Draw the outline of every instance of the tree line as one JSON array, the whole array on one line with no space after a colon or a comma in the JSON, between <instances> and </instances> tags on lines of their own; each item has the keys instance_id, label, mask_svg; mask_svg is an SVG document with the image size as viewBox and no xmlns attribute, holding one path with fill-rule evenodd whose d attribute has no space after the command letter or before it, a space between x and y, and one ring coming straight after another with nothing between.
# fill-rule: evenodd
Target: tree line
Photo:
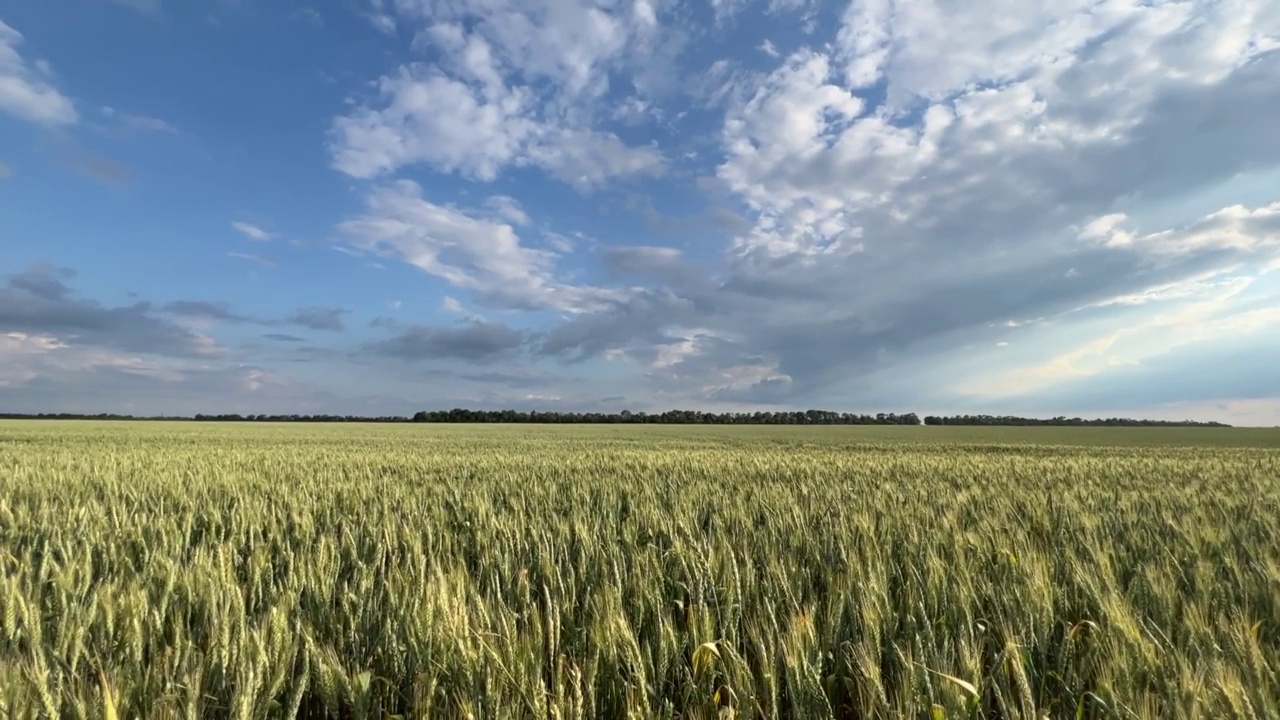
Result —
<instances>
[{"instance_id":1,"label":"tree line","mask_svg":"<svg viewBox=\"0 0 1280 720\"><path fill-rule=\"evenodd\" d=\"M1057 417L1045 419L1003 415L926 416L922 419L915 413L878 413L874 415L811 409L803 411L707 412L692 410L671 410L659 413L632 412L627 410L615 413L589 412L497 410L478 410L456 408L449 410L420 411L411 416L368 416L317 414L197 414L193 416L139 416L109 413L93 414L59 413L0 413L1 419L197 421L201 422L286 422L329 423L356 422L377 423L498 423L585 424L692 424L715 425L881 425L972 426L1091 426L1114 427L1231 427L1220 422L1172 421L1120 418L1092 419Z\"/></svg>"},{"instance_id":2,"label":"tree line","mask_svg":"<svg viewBox=\"0 0 1280 720\"><path fill-rule=\"evenodd\" d=\"M1062 416L1046 419L1011 416L969 415L947 417L925 416L924 425L973 426L1073 426L1126 427L1231 427L1229 425L1214 421L1202 422L1187 420L1175 421L1123 418L1108 418L1086 419L1077 417L1069 418Z\"/></svg>"}]
</instances>

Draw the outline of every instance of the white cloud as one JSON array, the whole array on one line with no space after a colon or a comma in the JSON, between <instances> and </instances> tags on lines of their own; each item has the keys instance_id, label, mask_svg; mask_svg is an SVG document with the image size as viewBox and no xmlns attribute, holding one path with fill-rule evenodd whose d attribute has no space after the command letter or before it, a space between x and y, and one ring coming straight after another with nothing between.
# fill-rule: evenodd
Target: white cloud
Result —
<instances>
[{"instance_id":1,"label":"white cloud","mask_svg":"<svg viewBox=\"0 0 1280 720\"><path fill-rule=\"evenodd\" d=\"M397 75L382 78L378 84L385 107L376 109L366 106L333 121L332 148L336 168L357 178L372 179L409 165L422 163L444 172L454 172L476 180L493 181L506 166L537 166L568 183L587 190L612 176L659 173L664 165L660 154L653 149L627 147L613 134L586 129L563 127L540 118L535 92L529 88L470 83L448 77L436 67L417 65L403 67Z\"/></svg>"},{"instance_id":2,"label":"white cloud","mask_svg":"<svg viewBox=\"0 0 1280 720\"><path fill-rule=\"evenodd\" d=\"M722 367L715 370L707 381L700 386L700 394L705 398L732 400L740 396L746 396L762 387L771 388L773 392L784 392L792 383L792 378L778 371L776 367L764 364L747 364Z\"/></svg>"},{"instance_id":3,"label":"white cloud","mask_svg":"<svg viewBox=\"0 0 1280 720\"><path fill-rule=\"evenodd\" d=\"M417 163L475 180L492 181L507 167L536 167L582 190L590 190L612 177L661 173L664 167L663 156L655 148L627 146L616 134L595 126L613 72L631 72L634 84L642 84L643 52L659 41L655 9L647 2L630 4L630 11L583 2L554 0L526 3L489 0L474 3L427 0L401 0L395 5L402 18L421 25L413 46L439 56L435 64L409 63L377 81L377 96L333 121L330 144L335 168L360 179L376 178Z\"/></svg>"},{"instance_id":4,"label":"white cloud","mask_svg":"<svg viewBox=\"0 0 1280 720\"><path fill-rule=\"evenodd\" d=\"M77 345L69 345L53 335L11 332L0 335L0 357L5 359L0 365L0 387L28 382L50 373L86 373L106 369L158 380L171 381L181 378L174 362L126 354L105 348Z\"/></svg>"},{"instance_id":5,"label":"white cloud","mask_svg":"<svg viewBox=\"0 0 1280 720\"><path fill-rule=\"evenodd\" d=\"M1015 368L962 386L962 392L989 397L1009 397L1041 392L1069 381L1099 376L1120 367L1139 366L1148 359L1165 355L1180 348L1219 341L1237 341L1245 336L1280 327L1280 306L1233 313L1231 301L1250 284L1247 277L1215 288L1216 292L1204 292L1177 309L1143 320L1141 325L1121 327L1041 362Z\"/></svg>"},{"instance_id":6,"label":"white cloud","mask_svg":"<svg viewBox=\"0 0 1280 720\"><path fill-rule=\"evenodd\" d=\"M1192 274L1184 273L1175 280L1102 299L1072 313L1103 308L1153 308L1136 316L1131 309L1125 316L1127 323L1107 328L1096 337L1046 359L991 374L966 384L964 392L980 395L1015 396L1043 391L1069 381L1099 376L1117 367L1139 365L1149 358L1160 356L1182 347L1241 338L1280 325L1280 308L1264 297L1261 306L1245 297L1270 262L1280 257L1280 202L1251 209L1231 205L1183 227L1142 235L1119 229L1128 219L1122 214L1112 213L1089 222L1078 235L1086 241L1127 252L1141 252L1143 257L1165 262L1184 257L1212 257L1218 261L1209 269Z\"/></svg>"},{"instance_id":7,"label":"white cloud","mask_svg":"<svg viewBox=\"0 0 1280 720\"><path fill-rule=\"evenodd\" d=\"M570 130L562 129L549 134L548 142L530 147L529 161L547 170L552 176L581 190L589 190L614 177L621 176L660 175L665 163L660 153L650 147L629 147L614 135L585 130Z\"/></svg>"},{"instance_id":8,"label":"white cloud","mask_svg":"<svg viewBox=\"0 0 1280 720\"><path fill-rule=\"evenodd\" d=\"M509 90L504 87L488 93L448 77L435 68L418 65L403 67L397 75L381 78L378 90L386 103L382 110L365 107L334 121L333 160L338 169L357 178L374 178L410 164L425 163L443 171L456 172L481 180L493 180L501 168L514 160L538 130L538 124L523 116L533 97L523 89Z\"/></svg>"},{"instance_id":9,"label":"white cloud","mask_svg":"<svg viewBox=\"0 0 1280 720\"><path fill-rule=\"evenodd\" d=\"M356 0L374 51L352 67L385 62L331 122L328 147L333 165L353 179L367 206L340 227L346 254L395 259L423 270L442 311L475 324L470 353L520 342L501 362L626 360L574 374L624 386L613 392L677 403L905 405L962 387L980 399L1016 393L1030 401L1074 383L1119 382L1168 356L1275 332L1280 208L1262 180L1280 164L1273 119L1280 114L1280 5L1271 0L1067 0L1051 3L860 0L826 8L836 27L819 27L816 1L789 0ZM176 348L194 363L213 357L185 321L153 316L146 302L116 308L69 296L60 275L28 273L0 290L8 331L6 357L86 359L84 345L142 359ZM0 111L50 126L76 122L76 108L16 30L0 23ZM173 132L162 119L105 108L92 115L114 128ZM269 390L268 369L248 366L216 386L256 394ZM428 328L401 352L458 338ZM528 397L579 398L579 388L538 387ZM265 242L273 232L239 221L234 231ZM159 10L161 0L118 0L137 9ZM598 194L573 204L560 185ZM504 310L492 324L471 314L475 308ZM532 311L529 333L512 310ZM270 259L245 252L228 256L266 264Z\"/></svg>"},{"instance_id":10,"label":"white cloud","mask_svg":"<svg viewBox=\"0 0 1280 720\"><path fill-rule=\"evenodd\" d=\"M276 236L266 231L256 225L242 221L232 221L231 227L252 240L262 242L270 241Z\"/></svg>"},{"instance_id":11,"label":"white cloud","mask_svg":"<svg viewBox=\"0 0 1280 720\"><path fill-rule=\"evenodd\" d=\"M517 199L503 195L494 195L486 199L484 204L497 218L519 226L530 224L530 219Z\"/></svg>"},{"instance_id":12,"label":"white cloud","mask_svg":"<svg viewBox=\"0 0 1280 720\"><path fill-rule=\"evenodd\" d=\"M323 28L325 24L323 15L313 8L308 7L304 7L295 11L292 16L297 19L310 25L315 28Z\"/></svg>"},{"instance_id":13,"label":"white cloud","mask_svg":"<svg viewBox=\"0 0 1280 720\"><path fill-rule=\"evenodd\" d=\"M0 112L7 113L28 121L46 125L68 125L76 122L78 117L73 102L50 84L48 67L38 62L32 67L23 59L18 50L23 41L23 35L0 20Z\"/></svg>"},{"instance_id":14,"label":"white cloud","mask_svg":"<svg viewBox=\"0 0 1280 720\"><path fill-rule=\"evenodd\" d=\"M1129 218L1121 213L1109 214L1090 221L1080 233L1080 239L1115 248L1134 248L1159 256L1178 256L1190 253L1213 250L1230 250L1248 253L1280 251L1280 200L1265 206L1252 209L1239 205L1226 207L1188 226L1144 235L1138 235L1122 227Z\"/></svg>"},{"instance_id":15,"label":"white cloud","mask_svg":"<svg viewBox=\"0 0 1280 720\"><path fill-rule=\"evenodd\" d=\"M587 0L478 0L474 2L459 2L452 0L397 0L402 14L432 27L442 24L469 25L490 47L501 63L530 82L540 80L548 82L561 93L564 108L575 97L598 97L608 89L607 69L621 66L623 60L634 59L633 52L644 47L659 30L653 4L594 2ZM443 42L444 50L456 49L459 45Z\"/></svg>"},{"instance_id":16,"label":"white cloud","mask_svg":"<svg viewBox=\"0 0 1280 720\"><path fill-rule=\"evenodd\" d=\"M235 252L228 252L227 256L233 258L245 260L253 262L261 266L269 268L277 266L277 262L272 258L265 256L254 254Z\"/></svg>"},{"instance_id":17,"label":"white cloud","mask_svg":"<svg viewBox=\"0 0 1280 720\"><path fill-rule=\"evenodd\" d=\"M356 248L404 261L454 286L473 291L483 301L502 307L578 311L595 307L618 293L597 288L576 286L558 282L554 276L555 254L523 245L511 224L478 218L452 207L436 204L424 199L419 185L403 179L376 189L369 194L366 213L339 226Z\"/></svg>"},{"instance_id":18,"label":"white cloud","mask_svg":"<svg viewBox=\"0 0 1280 720\"><path fill-rule=\"evenodd\" d=\"M170 134L178 134L177 129L162 119L150 116L123 112L109 106L103 106L102 111L103 115L111 119L126 129L145 132L156 132Z\"/></svg>"},{"instance_id":19,"label":"white cloud","mask_svg":"<svg viewBox=\"0 0 1280 720\"><path fill-rule=\"evenodd\" d=\"M1086 177L1127 146L1164 130L1170 110L1156 110L1157 103L1211 88L1263 56L1280 39L1280 15L1271 3L1243 0L1208 7L1193 3L1139 4L1129 0L1075 1L1041 7L1010 1L997 8L919 3L891 7L886 1L852 4L832 55L809 51L790 57L725 118L724 143L727 159L718 170L721 180L759 213L756 237L744 241L771 253L804 253L827 242L820 223L834 218L839 229L865 216L878 225L947 221L939 215L979 211L971 203L1007 194L1006 212L1025 212L1056 201L1053 194ZM888 101L868 111L861 107L860 89L878 82L887 83ZM1136 168L1107 178L1113 183L1142 171ZM1058 191L1047 173L1062 172Z\"/></svg>"},{"instance_id":20,"label":"white cloud","mask_svg":"<svg viewBox=\"0 0 1280 720\"><path fill-rule=\"evenodd\" d=\"M390 37L394 37L398 27L395 19L388 7L394 0L390 2L382 0L368 0L368 10L366 16L372 26L379 32Z\"/></svg>"}]
</instances>

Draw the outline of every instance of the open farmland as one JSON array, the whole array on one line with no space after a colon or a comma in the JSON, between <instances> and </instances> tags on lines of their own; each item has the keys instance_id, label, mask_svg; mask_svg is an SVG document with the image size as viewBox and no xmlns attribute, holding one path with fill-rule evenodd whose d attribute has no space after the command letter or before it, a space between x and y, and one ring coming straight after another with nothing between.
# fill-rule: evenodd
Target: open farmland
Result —
<instances>
[{"instance_id":1,"label":"open farmland","mask_svg":"<svg viewBox=\"0 0 1280 720\"><path fill-rule=\"evenodd\" d=\"M1280 708L1280 432L1230 429L566 427L10 423L0 423L0 715L64 717L639 718L1274 718Z\"/></svg>"}]
</instances>

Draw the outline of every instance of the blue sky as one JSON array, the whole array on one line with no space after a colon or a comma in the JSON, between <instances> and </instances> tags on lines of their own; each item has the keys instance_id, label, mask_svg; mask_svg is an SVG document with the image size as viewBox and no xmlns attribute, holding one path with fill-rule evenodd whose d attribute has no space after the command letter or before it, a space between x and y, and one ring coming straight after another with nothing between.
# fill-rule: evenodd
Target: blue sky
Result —
<instances>
[{"instance_id":1,"label":"blue sky","mask_svg":"<svg viewBox=\"0 0 1280 720\"><path fill-rule=\"evenodd\" d=\"M1265 0L1188 1L1078 0L1049 4L783 0L335 0L293 4L269 0L49 0L0 8L0 409L11 411L398 413L453 406L607 410L825 408L841 410L1147 416L1280 425L1280 115L1280 6Z\"/></svg>"}]
</instances>

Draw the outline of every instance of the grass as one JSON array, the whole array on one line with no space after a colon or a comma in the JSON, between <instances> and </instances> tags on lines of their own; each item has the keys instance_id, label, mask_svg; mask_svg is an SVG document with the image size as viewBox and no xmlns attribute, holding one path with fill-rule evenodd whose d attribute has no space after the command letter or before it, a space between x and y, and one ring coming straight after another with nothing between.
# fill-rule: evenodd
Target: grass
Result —
<instances>
[{"instance_id":1,"label":"grass","mask_svg":"<svg viewBox=\"0 0 1280 720\"><path fill-rule=\"evenodd\" d=\"M257 718L280 717L666 718L1280 718L1280 433L1231 429L360 426L0 422L0 716Z\"/></svg>"}]
</instances>

